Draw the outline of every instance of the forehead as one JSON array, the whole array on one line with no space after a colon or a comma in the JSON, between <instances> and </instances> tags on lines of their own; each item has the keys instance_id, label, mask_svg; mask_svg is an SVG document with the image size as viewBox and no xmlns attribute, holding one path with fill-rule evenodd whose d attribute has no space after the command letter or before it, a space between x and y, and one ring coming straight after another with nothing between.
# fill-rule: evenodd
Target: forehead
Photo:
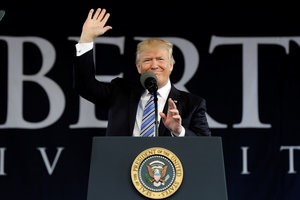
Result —
<instances>
[{"instance_id":1,"label":"forehead","mask_svg":"<svg viewBox=\"0 0 300 200\"><path fill-rule=\"evenodd\" d=\"M168 52L167 49L163 48L155 47L157 48L153 48L145 49L143 50L140 55L143 57L163 57L168 56Z\"/></svg>"}]
</instances>

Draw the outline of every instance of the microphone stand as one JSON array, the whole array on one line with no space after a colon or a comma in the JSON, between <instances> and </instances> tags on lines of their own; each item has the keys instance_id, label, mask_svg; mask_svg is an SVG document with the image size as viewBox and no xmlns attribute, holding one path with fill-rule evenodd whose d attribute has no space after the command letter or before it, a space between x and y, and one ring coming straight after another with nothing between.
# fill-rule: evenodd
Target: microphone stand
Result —
<instances>
[{"instance_id":1,"label":"microphone stand","mask_svg":"<svg viewBox=\"0 0 300 200\"><path fill-rule=\"evenodd\" d=\"M158 107L157 109L158 105L157 100L158 102L157 94L157 90L154 90L153 94L154 96L155 111L155 137L158 137Z\"/></svg>"}]
</instances>

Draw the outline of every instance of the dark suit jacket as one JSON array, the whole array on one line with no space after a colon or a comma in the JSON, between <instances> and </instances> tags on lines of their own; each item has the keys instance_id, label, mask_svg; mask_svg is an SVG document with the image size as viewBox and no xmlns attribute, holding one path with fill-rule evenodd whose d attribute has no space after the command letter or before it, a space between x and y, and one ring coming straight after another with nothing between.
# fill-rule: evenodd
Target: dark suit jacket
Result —
<instances>
[{"instance_id":1,"label":"dark suit jacket","mask_svg":"<svg viewBox=\"0 0 300 200\"><path fill-rule=\"evenodd\" d=\"M131 83L130 81L120 78L116 78L109 83L101 82L95 79L95 72L93 58L93 52L92 50L78 57L75 57L74 68L74 88L82 97L94 103L98 106L103 106L103 108L108 108L108 126L106 132L106 136L131 136L133 132L136 117L137 107L141 96L144 91L144 89L140 83ZM211 134L205 113L206 111L206 104L205 99L192 94L176 89L172 84L169 97L177 101L176 105L182 118L182 124L186 131L186 136L207 136ZM159 136L171 136L170 132L161 122L158 129ZM166 113L168 107L167 102L164 108L164 113Z\"/></svg>"}]
</instances>

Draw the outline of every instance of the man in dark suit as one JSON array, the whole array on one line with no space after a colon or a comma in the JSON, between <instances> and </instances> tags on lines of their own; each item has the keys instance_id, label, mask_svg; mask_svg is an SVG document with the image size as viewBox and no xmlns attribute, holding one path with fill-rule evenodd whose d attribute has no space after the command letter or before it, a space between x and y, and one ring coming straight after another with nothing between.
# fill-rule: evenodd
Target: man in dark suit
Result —
<instances>
[{"instance_id":1,"label":"man in dark suit","mask_svg":"<svg viewBox=\"0 0 300 200\"><path fill-rule=\"evenodd\" d=\"M116 78L109 83L99 81L95 79L95 70L93 58L93 40L113 28L105 24L110 16L105 9L98 8L97 10L91 9L83 26L79 42L76 46L76 56L74 66L74 85L77 92L84 98L92 102L105 108L109 108L108 119L108 126L106 132L106 136L140 136L141 124L143 110L150 94L140 83L133 83L122 78ZM170 77L175 61L173 57L173 45L166 40L154 38L150 38L139 43L137 47L136 56L136 66L139 74L143 74L150 71L154 73L157 83L158 93L157 108L158 112L157 121L159 121L158 136L174 136L178 137L187 136L207 136L211 135L206 116L206 104L205 99L189 93L176 89L170 81Z\"/></svg>"}]
</instances>

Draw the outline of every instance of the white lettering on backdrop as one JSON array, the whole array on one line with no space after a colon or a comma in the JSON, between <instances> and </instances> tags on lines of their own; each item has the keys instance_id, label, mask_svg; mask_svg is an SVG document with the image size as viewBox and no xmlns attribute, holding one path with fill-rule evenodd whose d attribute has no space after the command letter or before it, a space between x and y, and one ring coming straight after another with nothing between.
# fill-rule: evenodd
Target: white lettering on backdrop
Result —
<instances>
[{"instance_id":1,"label":"white lettering on backdrop","mask_svg":"<svg viewBox=\"0 0 300 200\"><path fill-rule=\"evenodd\" d=\"M64 93L58 84L46 75L52 68L56 60L56 54L55 49L51 43L43 38L35 37L22 37L0 36L0 40L6 42L8 49L8 78L7 89L8 93L7 98L7 114L5 123L0 125L0 129L14 128L33 129L37 129L44 128L53 124L60 118L65 108L66 100ZM242 55L242 69L243 92L242 117L241 122L233 125L233 128L271 128L270 124L262 123L259 119L258 94L258 45L270 44L282 46L288 54L290 40L299 43L300 37L226 37L212 36L209 51L210 54L217 46L226 45L241 45L243 50ZM37 84L46 92L49 103L49 111L46 118L38 122L34 122L26 121L23 116L23 85L27 81ZM184 38L174 37L161 37L167 39L174 43L181 51L184 59L184 71L181 79L175 85L180 89L187 91L185 86L193 76L199 67L200 56L197 49L194 44ZM80 100L78 122L70 125L70 129L83 128L106 128L107 121L97 119L94 113L95 106L81 98ZM39 49L42 57L42 64L39 71L36 74L28 75L23 74L23 46L25 42L33 44ZM120 55L124 54L125 41L125 37L102 37L95 40L95 45L107 44L117 46L120 51ZM209 124L211 128L226 128L227 125L221 123L210 117L208 112L207 116ZM98 76L98 78L109 81L117 76ZM79 37L69 37L68 39L72 41L78 41ZM134 40L141 40L147 37L135 37ZM121 71L119 77L123 76Z\"/></svg>"}]
</instances>

